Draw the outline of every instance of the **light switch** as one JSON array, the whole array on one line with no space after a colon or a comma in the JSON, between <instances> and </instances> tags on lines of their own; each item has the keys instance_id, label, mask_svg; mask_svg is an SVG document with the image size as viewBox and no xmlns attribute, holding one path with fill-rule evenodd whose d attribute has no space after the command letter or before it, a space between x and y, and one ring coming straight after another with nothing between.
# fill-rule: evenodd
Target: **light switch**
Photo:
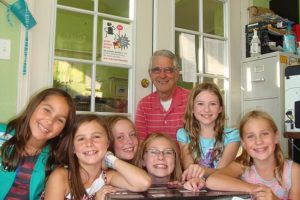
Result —
<instances>
[{"instance_id":1,"label":"light switch","mask_svg":"<svg viewBox=\"0 0 300 200\"><path fill-rule=\"evenodd\" d=\"M11 44L11 40L5 39L0 39L0 59L2 59L9 60L10 58Z\"/></svg>"}]
</instances>

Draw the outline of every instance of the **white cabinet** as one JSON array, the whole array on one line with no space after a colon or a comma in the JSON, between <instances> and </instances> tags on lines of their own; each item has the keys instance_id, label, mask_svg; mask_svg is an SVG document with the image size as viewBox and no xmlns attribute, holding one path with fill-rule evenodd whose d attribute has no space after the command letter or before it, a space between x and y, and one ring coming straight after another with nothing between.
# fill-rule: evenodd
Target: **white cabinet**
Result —
<instances>
[{"instance_id":1,"label":"white cabinet","mask_svg":"<svg viewBox=\"0 0 300 200\"><path fill-rule=\"evenodd\" d=\"M292 54L288 54L280 52L275 52L254 57L243 59L242 64L242 115L252 110L262 110L270 114L273 118L276 123L281 135L281 146L285 154L288 155L288 148L287 139L283 137L284 130L284 71L286 66L293 64L297 62L299 57Z\"/></svg>"}]
</instances>

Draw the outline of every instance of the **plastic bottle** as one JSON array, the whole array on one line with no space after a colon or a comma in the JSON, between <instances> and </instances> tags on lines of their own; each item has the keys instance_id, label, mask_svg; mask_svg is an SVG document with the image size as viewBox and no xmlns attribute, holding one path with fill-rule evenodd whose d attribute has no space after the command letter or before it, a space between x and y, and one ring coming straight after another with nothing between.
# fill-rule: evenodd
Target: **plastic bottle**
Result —
<instances>
[{"instance_id":1,"label":"plastic bottle","mask_svg":"<svg viewBox=\"0 0 300 200\"><path fill-rule=\"evenodd\" d=\"M254 34L251 41L250 53L251 57L256 56L261 54L261 43L259 39L257 34L257 30L254 29L253 32L254 30Z\"/></svg>"},{"instance_id":2,"label":"plastic bottle","mask_svg":"<svg viewBox=\"0 0 300 200\"><path fill-rule=\"evenodd\" d=\"M286 34L284 35L283 42L283 51L288 53L292 53L295 54L296 52L296 47L295 36L292 30L291 29L291 24L288 24Z\"/></svg>"}]
</instances>

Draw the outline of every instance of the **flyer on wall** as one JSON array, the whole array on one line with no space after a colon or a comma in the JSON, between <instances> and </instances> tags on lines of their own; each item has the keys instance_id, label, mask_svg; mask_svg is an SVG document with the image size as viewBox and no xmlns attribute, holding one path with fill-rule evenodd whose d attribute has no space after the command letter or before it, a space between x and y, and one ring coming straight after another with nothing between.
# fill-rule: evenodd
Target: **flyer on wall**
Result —
<instances>
[{"instance_id":1,"label":"flyer on wall","mask_svg":"<svg viewBox=\"0 0 300 200\"><path fill-rule=\"evenodd\" d=\"M131 25L113 21L109 20L103 20L102 46L102 61L112 63L116 63L120 64L131 65L132 61L132 46L131 41L132 43Z\"/></svg>"}]
</instances>

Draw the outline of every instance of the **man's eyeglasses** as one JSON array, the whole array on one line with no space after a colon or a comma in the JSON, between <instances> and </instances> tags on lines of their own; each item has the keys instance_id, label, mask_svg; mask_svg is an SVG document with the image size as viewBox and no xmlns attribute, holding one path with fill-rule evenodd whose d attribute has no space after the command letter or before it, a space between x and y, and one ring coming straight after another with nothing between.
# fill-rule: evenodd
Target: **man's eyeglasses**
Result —
<instances>
[{"instance_id":1,"label":"man's eyeglasses","mask_svg":"<svg viewBox=\"0 0 300 200\"><path fill-rule=\"evenodd\" d=\"M167 67L163 68L157 67L151 68L151 73L156 74L161 74L159 73L163 72L167 74L170 74L174 72L175 70L175 68L173 67Z\"/></svg>"},{"instance_id":2,"label":"man's eyeglasses","mask_svg":"<svg viewBox=\"0 0 300 200\"><path fill-rule=\"evenodd\" d=\"M157 149L149 149L145 151L149 154L149 155L153 157L157 157L162 153L164 157L173 157L175 153L172 149L159 150Z\"/></svg>"}]
</instances>

